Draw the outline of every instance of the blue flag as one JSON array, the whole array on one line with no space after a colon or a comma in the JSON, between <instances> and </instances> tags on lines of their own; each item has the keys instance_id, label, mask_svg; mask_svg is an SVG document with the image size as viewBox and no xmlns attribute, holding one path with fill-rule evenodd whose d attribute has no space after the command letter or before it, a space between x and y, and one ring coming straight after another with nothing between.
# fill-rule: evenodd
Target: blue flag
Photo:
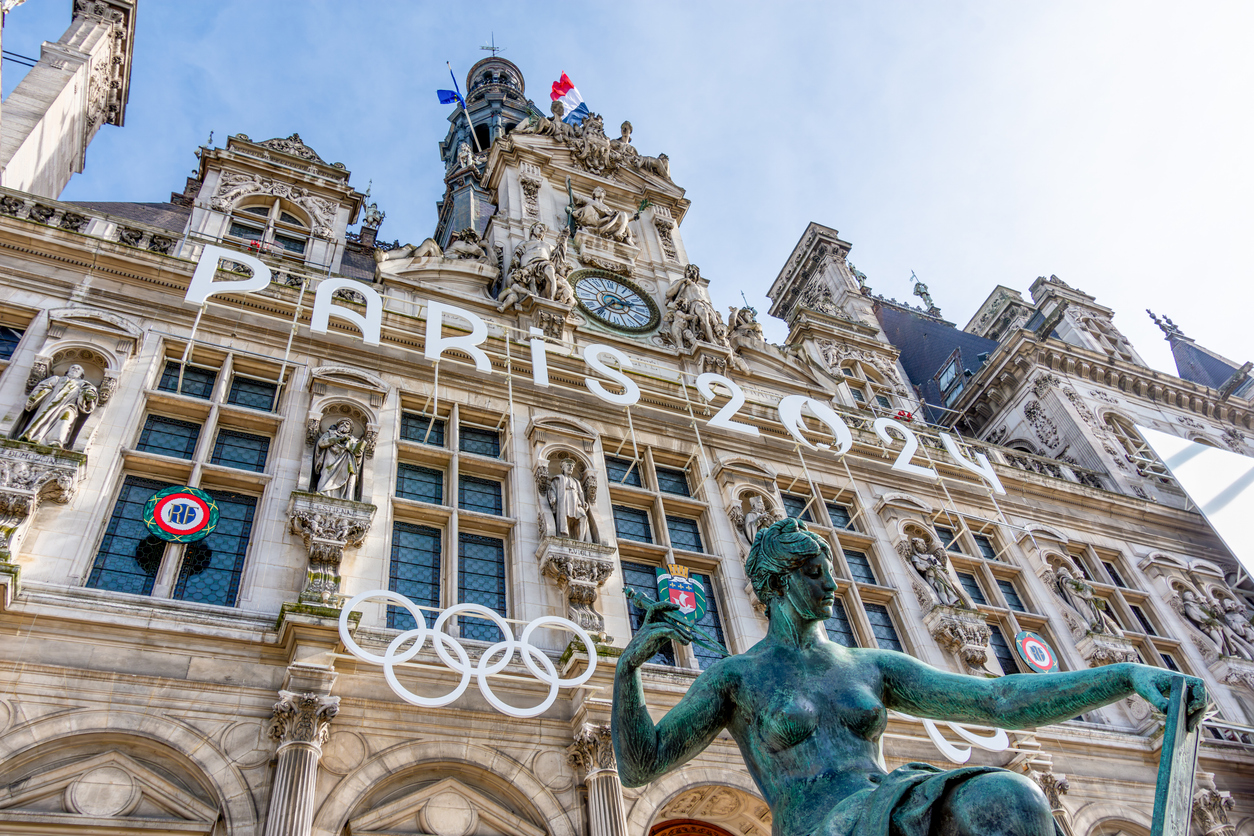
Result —
<instances>
[{"instance_id":1,"label":"blue flag","mask_svg":"<svg viewBox=\"0 0 1254 836\"><path fill-rule=\"evenodd\" d=\"M450 90L442 90L437 90L440 104L461 103L461 98L457 92Z\"/></svg>"}]
</instances>

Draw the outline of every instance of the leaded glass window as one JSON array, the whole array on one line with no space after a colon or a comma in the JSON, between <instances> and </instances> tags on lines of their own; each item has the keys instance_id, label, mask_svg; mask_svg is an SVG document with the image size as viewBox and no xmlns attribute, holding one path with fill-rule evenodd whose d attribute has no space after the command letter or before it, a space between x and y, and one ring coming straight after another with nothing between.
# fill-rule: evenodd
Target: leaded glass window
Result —
<instances>
[{"instance_id":1,"label":"leaded glass window","mask_svg":"<svg viewBox=\"0 0 1254 836\"><path fill-rule=\"evenodd\" d=\"M959 572L957 575L962 586L972 598L975 603L983 605L987 605L988 602L975 576L969 573Z\"/></svg>"},{"instance_id":2,"label":"leaded glass window","mask_svg":"<svg viewBox=\"0 0 1254 836\"><path fill-rule=\"evenodd\" d=\"M444 475L440 470L404 463L399 465L396 492L398 497L443 505L443 485Z\"/></svg>"},{"instance_id":3,"label":"leaded glass window","mask_svg":"<svg viewBox=\"0 0 1254 836\"><path fill-rule=\"evenodd\" d=\"M1021 672L1016 658L1000 628L997 624L988 624L990 632L990 646L1004 673L1008 675L1017 674Z\"/></svg>"},{"instance_id":4,"label":"leaded glass window","mask_svg":"<svg viewBox=\"0 0 1254 836\"><path fill-rule=\"evenodd\" d=\"M168 483L127 475L114 506L87 582L87 587L144 595L150 595L166 548L166 543L149 532L143 521L143 512L146 504L154 493L172 486Z\"/></svg>"},{"instance_id":5,"label":"leaded glass window","mask_svg":"<svg viewBox=\"0 0 1254 836\"><path fill-rule=\"evenodd\" d=\"M235 374L228 394L227 403L268 412L273 410L277 391L277 384L272 382L244 377Z\"/></svg>"},{"instance_id":6,"label":"leaded glass window","mask_svg":"<svg viewBox=\"0 0 1254 836\"><path fill-rule=\"evenodd\" d=\"M628 459L606 456L605 461L609 481L636 487L642 487L639 463Z\"/></svg>"},{"instance_id":7,"label":"leaded glass window","mask_svg":"<svg viewBox=\"0 0 1254 836\"><path fill-rule=\"evenodd\" d=\"M504 541L484 536L463 533L458 536L458 603L473 603L482 605L498 613L503 617L507 616L505 590L505 562ZM500 629L483 618L459 617L459 626L462 637L480 641L497 642L503 639Z\"/></svg>"},{"instance_id":8,"label":"leaded glass window","mask_svg":"<svg viewBox=\"0 0 1254 836\"><path fill-rule=\"evenodd\" d=\"M402 439L441 447L445 447L445 421L431 416L402 412L401 431Z\"/></svg>"},{"instance_id":9,"label":"leaded glass window","mask_svg":"<svg viewBox=\"0 0 1254 836\"><path fill-rule=\"evenodd\" d=\"M1178 673L1182 673L1181 669L1176 661L1169 653L1159 651L1162 657L1166 668Z\"/></svg>"},{"instance_id":10,"label":"leaded glass window","mask_svg":"<svg viewBox=\"0 0 1254 836\"><path fill-rule=\"evenodd\" d=\"M1106 561L1102 561L1103 565L1113 584L1118 587L1125 588L1130 588L1121 576L1112 562Z\"/></svg>"},{"instance_id":11,"label":"leaded glass window","mask_svg":"<svg viewBox=\"0 0 1254 836\"><path fill-rule=\"evenodd\" d=\"M876 394L875 397L878 405L885 409L891 409L891 404L888 398L884 395Z\"/></svg>"},{"instance_id":12,"label":"leaded glass window","mask_svg":"<svg viewBox=\"0 0 1254 836\"><path fill-rule=\"evenodd\" d=\"M658 598L656 573L653 566L623 561L621 565L624 578L624 586L651 600ZM675 666L676 660L674 645L668 640L648 662ZM629 605L628 609L632 633L635 634L643 624L644 612L633 605ZM710 593L707 589L707 600Z\"/></svg>"},{"instance_id":13,"label":"leaded glass window","mask_svg":"<svg viewBox=\"0 0 1254 836\"><path fill-rule=\"evenodd\" d=\"M438 529L396 521L393 526L388 588L405 596L418 605L436 608L440 606L441 547L442 535ZM394 629L409 630L417 626L413 617L404 609L390 604L387 609L387 626Z\"/></svg>"},{"instance_id":14,"label":"leaded glass window","mask_svg":"<svg viewBox=\"0 0 1254 836\"><path fill-rule=\"evenodd\" d=\"M666 518L667 528L673 548L696 552L705 552L697 520L688 518L668 516Z\"/></svg>"},{"instance_id":15,"label":"leaded glass window","mask_svg":"<svg viewBox=\"0 0 1254 836\"><path fill-rule=\"evenodd\" d=\"M187 545L174 592L175 599L231 607L235 606L257 502L255 497L213 490L207 491L219 507L219 522L213 533L203 539Z\"/></svg>"},{"instance_id":16,"label":"leaded glass window","mask_svg":"<svg viewBox=\"0 0 1254 836\"><path fill-rule=\"evenodd\" d=\"M502 491L501 482L463 475L459 476L458 495L459 508L472 511L500 516L503 512Z\"/></svg>"},{"instance_id":17,"label":"leaded glass window","mask_svg":"<svg viewBox=\"0 0 1254 836\"><path fill-rule=\"evenodd\" d=\"M704 584L707 610L696 623L702 630L716 639L718 645L726 648L726 642L719 614L717 599L713 585L711 576L692 572L692 577ZM705 669L723 657L717 653L694 644L690 644L691 648L701 669Z\"/></svg>"},{"instance_id":18,"label":"leaded glass window","mask_svg":"<svg viewBox=\"0 0 1254 836\"><path fill-rule=\"evenodd\" d=\"M1137 620L1148 635L1156 636L1158 635L1147 615L1139 606L1129 604L1129 607Z\"/></svg>"},{"instance_id":19,"label":"leaded glass window","mask_svg":"<svg viewBox=\"0 0 1254 836\"><path fill-rule=\"evenodd\" d=\"M464 452L496 458L500 457L500 436L498 430L476 427L462 424L459 435L459 449Z\"/></svg>"},{"instance_id":20,"label":"leaded glass window","mask_svg":"<svg viewBox=\"0 0 1254 836\"><path fill-rule=\"evenodd\" d=\"M22 330L0 326L0 360L10 360L24 332Z\"/></svg>"},{"instance_id":21,"label":"leaded glass window","mask_svg":"<svg viewBox=\"0 0 1254 836\"><path fill-rule=\"evenodd\" d=\"M685 470L657 467L656 472L660 491L687 497L691 495Z\"/></svg>"},{"instance_id":22,"label":"leaded glass window","mask_svg":"<svg viewBox=\"0 0 1254 836\"><path fill-rule=\"evenodd\" d=\"M162 416L148 415L136 449L140 451L187 459L193 458L199 436L200 424Z\"/></svg>"},{"instance_id":23,"label":"leaded glass window","mask_svg":"<svg viewBox=\"0 0 1254 836\"><path fill-rule=\"evenodd\" d=\"M189 365L183 365L177 361L167 361L157 387L160 391L177 392L179 385L179 372L182 365L183 375L181 394L207 400L212 397L217 371L212 369Z\"/></svg>"},{"instance_id":24,"label":"leaded glass window","mask_svg":"<svg viewBox=\"0 0 1254 836\"><path fill-rule=\"evenodd\" d=\"M274 237L274 242L287 251L298 254L304 254L307 240L303 239L276 233Z\"/></svg>"},{"instance_id":25,"label":"leaded glass window","mask_svg":"<svg viewBox=\"0 0 1254 836\"><path fill-rule=\"evenodd\" d=\"M834 528L852 530L852 518L851 507L833 502L829 502L825 504Z\"/></svg>"},{"instance_id":26,"label":"leaded glass window","mask_svg":"<svg viewBox=\"0 0 1254 836\"><path fill-rule=\"evenodd\" d=\"M808 507L809 498L798 495L783 493L781 496L784 510L789 518L793 518L808 522L813 520L812 516Z\"/></svg>"},{"instance_id":27,"label":"leaded glass window","mask_svg":"<svg viewBox=\"0 0 1254 836\"><path fill-rule=\"evenodd\" d=\"M955 533L952 529L941 526L934 526L934 529L941 543L946 551L952 551L958 553L962 553L959 545L955 541Z\"/></svg>"},{"instance_id":28,"label":"leaded glass window","mask_svg":"<svg viewBox=\"0 0 1254 836\"><path fill-rule=\"evenodd\" d=\"M848 618L848 614L842 601L837 598L833 608L833 616L824 622L827 634L830 639L846 647L858 647L857 641Z\"/></svg>"},{"instance_id":29,"label":"leaded glass window","mask_svg":"<svg viewBox=\"0 0 1254 836\"><path fill-rule=\"evenodd\" d=\"M981 557L991 560L998 560L997 551L991 539L984 535L978 534L973 534L972 536Z\"/></svg>"},{"instance_id":30,"label":"leaded glass window","mask_svg":"<svg viewBox=\"0 0 1254 836\"><path fill-rule=\"evenodd\" d=\"M270 439L266 437L227 429L219 429L210 463L257 472L263 472L267 461Z\"/></svg>"},{"instance_id":31,"label":"leaded glass window","mask_svg":"<svg viewBox=\"0 0 1254 836\"><path fill-rule=\"evenodd\" d=\"M1012 581L998 578L997 583L1010 608L1018 612L1029 612Z\"/></svg>"},{"instance_id":32,"label":"leaded glass window","mask_svg":"<svg viewBox=\"0 0 1254 836\"><path fill-rule=\"evenodd\" d=\"M903 651L894 623L886 606L867 603L865 607L867 616L879 648L899 651Z\"/></svg>"},{"instance_id":33,"label":"leaded glass window","mask_svg":"<svg viewBox=\"0 0 1254 836\"><path fill-rule=\"evenodd\" d=\"M878 585L878 581L867 555L859 550L844 549L843 554L848 564L852 578L859 583Z\"/></svg>"},{"instance_id":34,"label":"leaded glass window","mask_svg":"<svg viewBox=\"0 0 1254 836\"><path fill-rule=\"evenodd\" d=\"M616 533L618 538L647 543L654 543L648 514L646 510L624 506L614 505L613 511Z\"/></svg>"}]
</instances>

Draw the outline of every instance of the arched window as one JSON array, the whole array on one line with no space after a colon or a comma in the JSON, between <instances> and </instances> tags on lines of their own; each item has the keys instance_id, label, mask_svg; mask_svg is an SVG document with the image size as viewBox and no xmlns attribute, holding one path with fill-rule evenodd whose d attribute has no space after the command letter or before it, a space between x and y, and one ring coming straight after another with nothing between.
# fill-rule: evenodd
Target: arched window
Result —
<instances>
[{"instance_id":1,"label":"arched window","mask_svg":"<svg viewBox=\"0 0 1254 836\"><path fill-rule=\"evenodd\" d=\"M1129 421L1118 415L1111 413L1105 416L1104 421L1105 425L1115 436L1124 450L1128 461L1132 463L1141 475L1165 477L1169 474L1166 467Z\"/></svg>"},{"instance_id":2,"label":"arched window","mask_svg":"<svg viewBox=\"0 0 1254 836\"><path fill-rule=\"evenodd\" d=\"M227 234L229 238L240 239L250 249L301 258L306 254L310 232L308 221L298 215L299 210L277 197L268 200L255 202L237 207L230 218Z\"/></svg>"},{"instance_id":3,"label":"arched window","mask_svg":"<svg viewBox=\"0 0 1254 836\"><path fill-rule=\"evenodd\" d=\"M891 411L896 409L892 388L883 382L882 375L867 364L854 360L848 360L840 365L840 371L846 382L855 405L871 408L880 411Z\"/></svg>"}]
</instances>

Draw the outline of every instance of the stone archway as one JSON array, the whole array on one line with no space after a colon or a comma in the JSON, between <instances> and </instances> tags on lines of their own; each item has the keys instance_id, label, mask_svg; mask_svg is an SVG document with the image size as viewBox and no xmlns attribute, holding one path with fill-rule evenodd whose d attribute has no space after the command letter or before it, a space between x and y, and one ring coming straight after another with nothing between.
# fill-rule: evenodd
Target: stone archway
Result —
<instances>
[{"instance_id":1,"label":"stone archway","mask_svg":"<svg viewBox=\"0 0 1254 836\"><path fill-rule=\"evenodd\" d=\"M771 836L772 818L768 806L761 798L734 787L720 784L708 784L687 789L672 797L661 807L649 832L651 836Z\"/></svg>"},{"instance_id":2,"label":"stone archway","mask_svg":"<svg viewBox=\"0 0 1254 836\"><path fill-rule=\"evenodd\" d=\"M693 819L675 819L661 822L651 829L649 836L736 836L726 829L710 823Z\"/></svg>"}]
</instances>

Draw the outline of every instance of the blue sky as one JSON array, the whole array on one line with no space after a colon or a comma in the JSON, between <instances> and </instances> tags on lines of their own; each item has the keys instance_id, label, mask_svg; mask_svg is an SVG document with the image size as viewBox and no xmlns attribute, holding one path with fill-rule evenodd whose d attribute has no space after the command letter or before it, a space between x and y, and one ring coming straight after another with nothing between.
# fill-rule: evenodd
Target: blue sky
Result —
<instances>
[{"instance_id":1,"label":"blue sky","mask_svg":"<svg viewBox=\"0 0 1254 836\"><path fill-rule=\"evenodd\" d=\"M642 153L670 155L673 177L693 202L681 234L721 308L747 298L764 313L767 290L809 220L837 228L875 292L911 302L910 271L926 281L945 316L963 326L997 283L1026 292L1035 276L1055 274L1116 310L1116 322L1152 366L1174 372L1166 344L1142 309L1170 316L1190 337L1238 362L1254 358L1247 335L1254 303L1248 245L1254 225L1254 4L1123 2L983 3L826 2L822 3L654 2L578 4L363 2L272 0L141 0L127 126L101 130L63 199L161 201L179 190L196 162L192 152L214 131L216 145L235 132L261 139L298 132L325 160L345 162L361 190L369 180L387 218L380 236L418 242L432 233L443 180L435 143L446 134L449 107L438 105L434 89L448 86L447 59L463 78L492 34L526 76L529 96L546 108L548 86L565 70L609 127L630 118ZM57 40L68 22L70 0L29 0L8 15L4 49L37 56L41 40ZM22 68L4 63L4 93L16 83ZM774 321L767 334L781 340L786 328Z\"/></svg>"}]
</instances>

